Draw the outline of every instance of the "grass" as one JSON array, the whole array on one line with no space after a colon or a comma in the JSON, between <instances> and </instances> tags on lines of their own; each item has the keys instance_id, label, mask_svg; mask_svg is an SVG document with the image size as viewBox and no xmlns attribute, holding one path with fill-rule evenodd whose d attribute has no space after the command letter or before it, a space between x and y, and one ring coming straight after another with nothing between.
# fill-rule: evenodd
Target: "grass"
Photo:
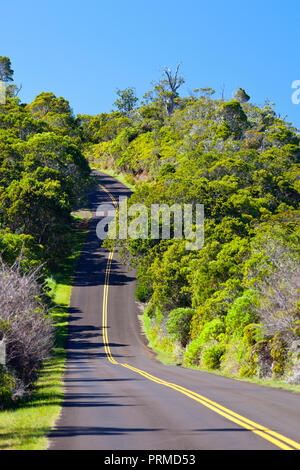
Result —
<instances>
[{"instance_id":1,"label":"grass","mask_svg":"<svg viewBox=\"0 0 300 470\"><path fill-rule=\"evenodd\" d=\"M47 436L59 416L63 399L63 379L66 357L64 346L67 334L68 312L72 286L73 276L82 247L86 237L88 224L83 221L81 216L76 216L77 221L73 231L73 247L71 255L62 262L58 269L48 280L54 304L51 314L55 324L55 346L51 359L45 364L40 372L39 377L32 394L29 399L21 401L13 408L0 412L0 450L47 450L48 443Z\"/></svg>"},{"instance_id":2,"label":"grass","mask_svg":"<svg viewBox=\"0 0 300 470\"><path fill-rule=\"evenodd\" d=\"M290 384L282 380L268 379L261 379L254 377L242 377L219 370L215 369L210 369L202 367L184 365L176 359L176 355L174 352L174 344L171 339L161 333L159 327L152 324L151 320L146 313L145 315L141 315L143 329L149 342L149 345L156 354L158 360L167 365L179 365L186 368L193 369L226 377L250 383L291 391L296 393L300 393L300 385Z\"/></svg>"},{"instance_id":3,"label":"grass","mask_svg":"<svg viewBox=\"0 0 300 470\"><path fill-rule=\"evenodd\" d=\"M300 385L290 384L282 380L276 379L261 379L254 377L242 377L235 375L222 371L214 369L209 369L201 367L201 368L197 367L185 366L184 367L196 369L206 372L231 378L242 381L259 385L291 391L296 393L300 393Z\"/></svg>"}]
</instances>

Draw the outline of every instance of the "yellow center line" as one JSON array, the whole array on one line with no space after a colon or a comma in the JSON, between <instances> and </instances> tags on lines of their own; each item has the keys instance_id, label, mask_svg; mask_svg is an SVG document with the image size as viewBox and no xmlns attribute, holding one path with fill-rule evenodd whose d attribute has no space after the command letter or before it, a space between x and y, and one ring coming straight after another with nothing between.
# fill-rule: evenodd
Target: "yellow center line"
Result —
<instances>
[{"instance_id":1,"label":"yellow center line","mask_svg":"<svg viewBox=\"0 0 300 470\"><path fill-rule=\"evenodd\" d=\"M102 318L103 326L103 339L105 351L108 359L112 364L118 365L126 368L154 382L177 391L198 402L220 415L263 438L278 447L284 450L300 450L300 444L297 442L253 421L248 419L221 405L203 396L181 386L158 378L144 371L129 365L117 362L112 355L109 344L107 327L108 309L108 299L109 279L112 261L114 254L114 250L109 252L106 271L104 286ZM113 195L103 186L99 185L109 196L117 210L117 202Z\"/></svg>"}]
</instances>

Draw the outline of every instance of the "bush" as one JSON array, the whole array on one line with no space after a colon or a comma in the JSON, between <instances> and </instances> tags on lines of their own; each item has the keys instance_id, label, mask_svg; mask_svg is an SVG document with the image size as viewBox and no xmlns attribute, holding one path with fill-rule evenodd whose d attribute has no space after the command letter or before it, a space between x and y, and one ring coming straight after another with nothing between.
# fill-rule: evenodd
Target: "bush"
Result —
<instances>
[{"instance_id":1,"label":"bush","mask_svg":"<svg viewBox=\"0 0 300 470\"><path fill-rule=\"evenodd\" d=\"M180 308L172 310L169 315L166 324L168 332L172 336L173 340L178 340L181 344L184 348L188 342L189 336L191 319L195 313L194 309L188 308Z\"/></svg>"},{"instance_id":2,"label":"bush","mask_svg":"<svg viewBox=\"0 0 300 470\"><path fill-rule=\"evenodd\" d=\"M147 302L147 301L150 297L152 293L152 291L151 287L148 286L140 282L139 282L136 288L136 292L135 293L137 301L144 302L142 303Z\"/></svg>"},{"instance_id":3,"label":"bush","mask_svg":"<svg viewBox=\"0 0 300 470\"><path fill-rule=\"evenodd\" d=\"M240 374L240 371L246 362L246 357L248 346L246 346L242 339L237 337L233 337L229 337L225 347L224 355L221 358L220 363L220 367L223 372L231 374L236 376Z\"/></svg>"},{"instance_id":4,"label":"bush","mask_svg":"<svg viewBox=\"0 0 300 470\"><path fill-rule=\"evenodd\" d=\"M249 324L244 328L243 335L243 340L244 344L250 346L254 346L255 344L263 339L262 326L259 324Z\"/></svg>"},{"instance_id":5,"label":"bush","mask_svg":"<svg viewBox=\"0 0 300 470\"><path fill-rule=\"evenodd\" d=\"M243 295L237 298L234 302L225 319L226 326L227 332L235 335L239 337L243 336L245 326L251 323L255 323L257 319L255 312L255 310L258 304L257 296L257 292L252 290L248 290L243 293Z\"/></svg>"},{"instance_id":6,"label":"bush","mask_svg":"<svg viewBox=\"0 0 300 470\"><path fill-rule=\"evenodd\" d=\"M153 304L149 304L149 306L148 304L144 311L144 315L149 318L151 319L156 316L155 315L156 308Z\"/></svg>"},{"instance_id":7,"label":"bush","mask_svg":"<svg viewBox=\"0 0 300 470\"><path fill-rule=\"evenodd\" d=\"M38 273L36 270L30 273L22 274L20 260L11 267L7 267L4 263L0 264L0 337L5 338L6 348L6 365L13 370L20 389L26 390L36 378L37 372L43 361L49 357L53 344L53 327L44 305L41 300L41 289L37 282L38 278Z\"/></svg>"},{"instance_id":8,"label":"bush","mask_svg":"<svg viewBox=\"0 0 300 470\"><path fill-rule=\"evenodd\" d=\"M15 386L15 382L12 376L11 376L5 372L4 368L1 364L0 367L0 409L4 409L11 402L12 398L12 394Z\"/></svg>"},{"instance_id":9,"label":"bush","mask_svg":"<svg viewBox=\"0 0 300 470\"><path fill-rule=\"evenodd\" d=\"M135 186L136 181L135 180L134 176L130 174L126 174L125 177L126 182L132 186Z\"/></svg>"},{"instance_id":10,"label":"bush","mask_svg":"<svg viewBox=\"0 0 300 470\"><path fill-rule=\"evenodd\" d=\"M273 360L273 366L272 368L274 377L277 378L284 374L285 364L287 357L287 346L284 340L280 336L280 334L276 334L269 342L271 356Z\"/></svg>"},{"instance_id":11,"label":"bush","mask_svg":"<svg viewBox=\"0 0 300 470\"><path fill-rule=\"evenodd\" d=\"M225 326L223 320L220 318L216 318L205 324L199 336L188 345L184 358L185 364L191 366L200 364L201 354L207 343L218 340L225 330Z\"/></svg>"},{"instance_id":12,"label":"bush","mask_svg":"<svg viewBox=\"0 0 300 470\"><path fill-rule=\"evenodd\" d=\"M208 368L213 369L219 368L220 364L221 357L223 356L224 352L224 347L221 345L212 345L203 351L202 358L202 362L204 366Z\"/></svg>"},{"instance_id":13,"label":"bush","mask_svg":"<svg viewBox=\"0 0 300 470\"><path fill-rule=\"evenodd\" d=\"M260 324L250 324L245 327L239 350L236 356L240 364L239 373L240 377L251 377L256 375L258 371L259 363L259 355L260 345L263 339L262 329Z\"/></svg>"},{"instance_id":14,"label":"bush","mask_svg":"<svg viewBox=\"0 0 300 470\"><path fill-rule=\"evenodd\" d=\"M201 340L202 339L198 337L189 344L187 348L186 352L184 356L184 363L189 366L193 366L198 365L200 361L200 357L203 346L203 344Z\"/></svg>"},{"instance_id":15,"label":"bush","mask_svg":"<svg viewBox=\"0 0 300 470\"><path fill-rule=\"evenodd\" d=\"M216 318L205 324L199 336L200 340L201 341L203 345L212 340L214 340L218 338L225 330L225 326L223 320L220 318Z\"/></svg>"}]
</instances>

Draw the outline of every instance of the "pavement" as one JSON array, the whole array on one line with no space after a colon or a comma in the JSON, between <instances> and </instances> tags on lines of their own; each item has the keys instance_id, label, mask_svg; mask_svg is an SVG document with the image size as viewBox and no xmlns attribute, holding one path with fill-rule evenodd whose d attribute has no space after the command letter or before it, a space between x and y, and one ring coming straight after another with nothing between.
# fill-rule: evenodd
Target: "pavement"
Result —
<instances>
[{"instance_id":1,"label":"pavement","mask_svg":"<svg viewBox=\"0 0 300 470\"><path fill-rule=\"evenodd\" d=\"M96 235L96 226L99 221L95 214L99 204L130 195L129 189L110 176L99 172L101 184L89 196L89 208L93 213L90 230L77 267L71 296L65 379L65 396L60 417L49 437L49 450L161 450L253 450L300 449L300 395L289 391L271 388L210 373L160 363L147 344L147 340L142 332L140 318L141 312L135 300L136 273L121 263L116 254L111 254L102 247Z\"/></svg>"}]
</instances>

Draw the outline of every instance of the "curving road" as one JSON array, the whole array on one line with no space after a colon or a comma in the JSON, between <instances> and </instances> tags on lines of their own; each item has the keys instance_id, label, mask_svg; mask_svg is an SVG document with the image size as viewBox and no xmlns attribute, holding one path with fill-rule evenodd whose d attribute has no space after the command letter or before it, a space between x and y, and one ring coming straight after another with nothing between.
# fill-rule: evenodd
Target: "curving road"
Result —
<instances>
[{"instance_id":1,"label":"curving road","mask_svg":"<svg viewBox=\"0 0 300 470\"><path fill-rule=\"evenodd\" d=\"M101 183L107 191L100 187L89 195L89 203L94 215L88 237L80 258L74 281L71 298L65 381L65 396L61 415L49 438L49 450L103 449L108 450L163 450L280 449L300 449L300 395L290 392L256 385L208 373L172 366L166 366L157 361L141 331L138 306L135 302L135 275L119 262L116 256L101 248L95 232L98 220L95 214L98 204L116 199L121 195L130 195L129 190L112 177L99 173Z\"/></svg>"}]
</instances>

